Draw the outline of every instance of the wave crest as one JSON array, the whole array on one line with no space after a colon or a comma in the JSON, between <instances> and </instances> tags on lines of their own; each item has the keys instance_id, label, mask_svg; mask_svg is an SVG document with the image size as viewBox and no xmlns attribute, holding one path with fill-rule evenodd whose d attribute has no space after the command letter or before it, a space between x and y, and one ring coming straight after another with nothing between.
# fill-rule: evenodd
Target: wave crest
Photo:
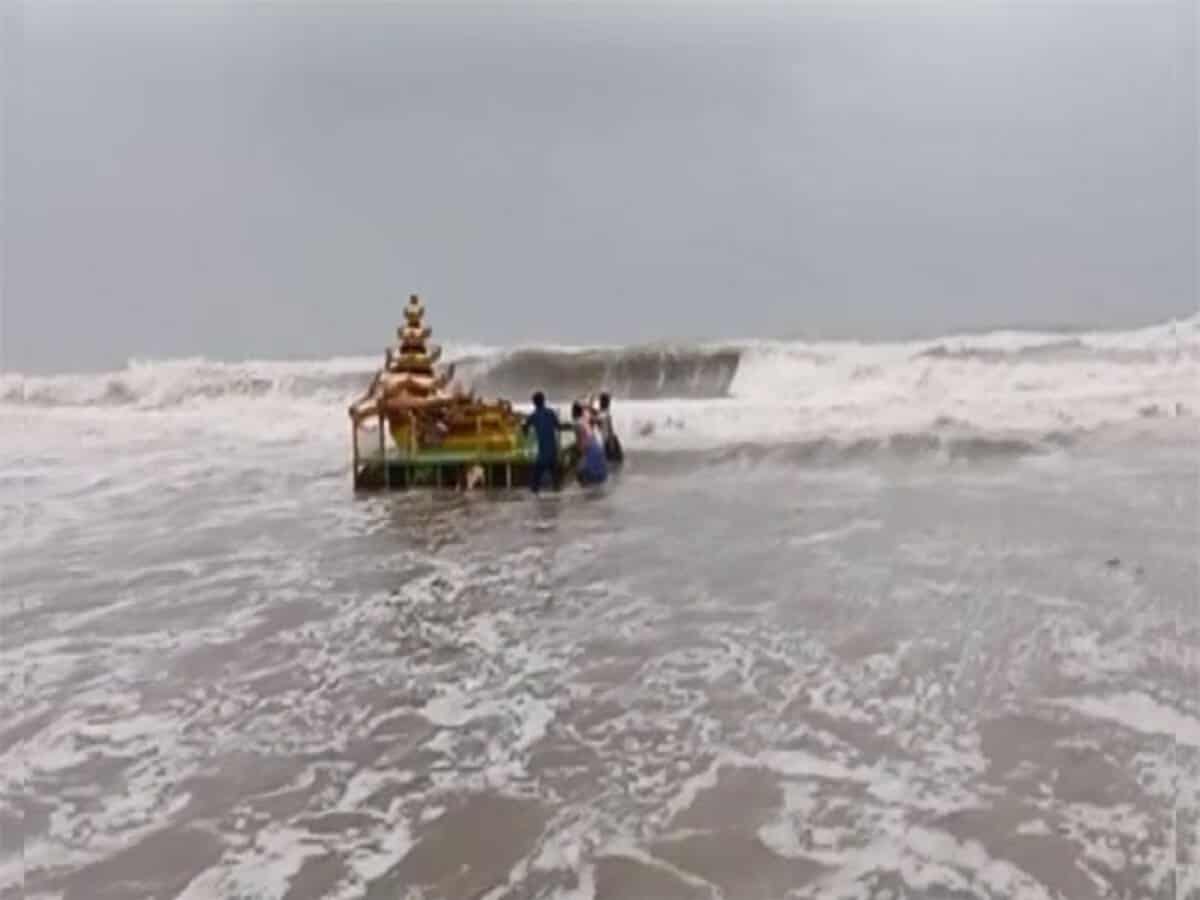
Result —
<instances>
[{"instance_id":1,"label":"wave crest","mask_svg":"<svg viewBox=\"0 0 1200 900\"><path fill-rule=\"evenodd\" d=\"M297 399L340 400L362 390L370 377L370 368L357 365L340 371L325 364L250 363L233 364L180 360L157 363L131 362L124 370L102 374L37 376L7 374L0 377L0 404L48 407L134 407L152 410L180 406L199 401L277 397Z\"/></svg>"},{"instance_id":2,"label":"wave crest","mask_svg":"<svg viewBox=\"0 0 1200 900\"><path fill-rule=\"evenodd\" d=\"M891 343L729 342L725 344L496 350L491 348L446 346L446 362L457 362L459 378L481 394L524 403L533 391L542 390L557 403L604 389L625 401L738 399L755 402L817 404L831 412L850 398L880 404L927 403L940 394L961 396L969 406L1015 392L1059 397L1068 416L1072 394L1085 400L1110 390L1137 404L1178 402L1176 387L1195 375L1200 359L1200 317L1128 332L1056 335L1001 332L927 342ZM117 372L39 376L16 373L0 374L0 404L25 406L126 407L151 410L232 400L272 399L343 407L365 389L378 365L378 357L346 357L315 361L222 363L201 359L132 362Z\"/></svg>"},{"instance_id":3,"label":"wave crest","mask_svg":"<svg viewBox=\"0 0 1200 900\"><path fill-rule=\"evenodd\" d=\"M1084 436L1065 432L1050 432L1038 438L980 434L970 435L946 435L933 432L908 431L875 437L838 438L829 436L775 443L741 442L722 447L686 451L644 450L637 453L638 469L689 467L700 465L774 465L809 468L891 460L902 462L935 461L980 463L1046 454L1068 448L1083 440Z\"/></svg>"},{"instance_id":4,"label":"wave crest","mask_svg":"<svg viewBox=\"0 0 1200 900\"><path fill-rule=\"evenodd\" d=\"M737 347L636 347L630 348L564 350L517 349L488 360L464 361L465 379L482 394L506 396L522 401L534 391L543 390L556 396L574 398L604 390L627 399L642 400L664 397L703 399L727 396L741 361L743 350Z\"/></svg>"}]
</instances>

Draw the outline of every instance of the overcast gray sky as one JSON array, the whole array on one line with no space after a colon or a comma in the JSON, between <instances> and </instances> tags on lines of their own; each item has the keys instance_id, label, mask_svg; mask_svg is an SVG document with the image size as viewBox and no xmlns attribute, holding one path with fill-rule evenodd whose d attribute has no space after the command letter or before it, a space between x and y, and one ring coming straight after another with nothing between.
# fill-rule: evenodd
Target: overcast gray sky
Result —
<instances>
[{"instance_id":1,"label":"overcast gray sky","mask_svg":"<svg viewBox=\"0 0 1200 900\"><path fill-rule=\"evenodd\" d=\"M293 357L381 351L411 290L425 295L440 340L608 342L801 334L891 336L1010 324L1120 326L1186 314L1196 307L1197 117L1196 0L726 2L546 3L46 3L8 5L4 26L4 367L18 371L119 366L130 356Z\"/></svg>"}]
</instances>

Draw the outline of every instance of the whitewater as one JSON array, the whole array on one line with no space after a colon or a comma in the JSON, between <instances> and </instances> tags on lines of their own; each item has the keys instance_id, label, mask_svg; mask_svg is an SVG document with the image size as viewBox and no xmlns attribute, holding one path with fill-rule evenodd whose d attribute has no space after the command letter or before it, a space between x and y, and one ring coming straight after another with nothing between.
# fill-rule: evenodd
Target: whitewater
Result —
<instances>
[{"instance_id":1,"label":"whitewater","mask_svg":"<svg viewBox=\"0 0 1200 900\"><path fill-rule=\"evenodd\" d=\"M298 361L137 360L112 373L0 374L0 899L159 900L361 898L528 900L858 898L1200 898L1200 315L1130 331L1062 333L1000 332L898 342L724 340L705 344L535 347L446 346L463 384L522 408L539 388L561 409L581 394L609 389L628 463L600 494L353 494L348 406L368 385L378 356Z\"/></svg>"},{"instance_id":2,"label":"whitewater","mask_svg":"<svg viewBox=\"0 0 1200 900\"><path fill-rule=\"evenodd\" d=\"M446 362L456 364L461 381L486 396L503 396L524 407L532 391L544 389L558 405L605 388L617 397L616 420L629 444L643 450L704 450L733 445L773 445L817 441L852 444L860 442L938 444L965 437L1037 448L1165 418L1194 419L1200 363L1200 317L1130 331L1071 335L1009 332L892 343L734 341L712 345L530 348L447 347ZM199 359L132 361L118 372L37 376L9 373L0 376L0 406L8 416L91 416L101 407L98 421L137 422L142 429L173 428L179 413L222 430L243 427L251 438L280 427L317 439L338 429L331 423L361 391L380 362L374 358L343 357L314 361L222 363Z\"/></svg>"}]
</instances>

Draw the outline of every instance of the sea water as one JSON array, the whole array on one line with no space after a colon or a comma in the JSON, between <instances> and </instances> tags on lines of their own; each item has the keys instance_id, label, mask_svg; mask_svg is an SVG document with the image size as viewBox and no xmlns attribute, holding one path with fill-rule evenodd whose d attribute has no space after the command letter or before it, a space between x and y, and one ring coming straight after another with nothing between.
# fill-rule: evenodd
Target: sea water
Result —
<instances>
[{"instance_id":1,"label":"sea water","mask_svg":"<svg viewBox=\"0 0 1200 900\"><path fill-rule=\"evenodd\" d=\"M1193 320L1113 334L992 334L904 344L730 342L703 347L506 349L458 348L459 369L486 395L523 399L539 387L560 407L582 392L610 388L628 463L597 498L570 488L552 503L526 494L352 495L346 406L369 380L374 360L275 362L145 361L102 375L2 376L0 406L2 717L0 721L0 896L87 898L621 898L1192 897L1200 891L1196 785L1200 776L1197 573L1200 332Z\"/></svg>"}]
</instances>

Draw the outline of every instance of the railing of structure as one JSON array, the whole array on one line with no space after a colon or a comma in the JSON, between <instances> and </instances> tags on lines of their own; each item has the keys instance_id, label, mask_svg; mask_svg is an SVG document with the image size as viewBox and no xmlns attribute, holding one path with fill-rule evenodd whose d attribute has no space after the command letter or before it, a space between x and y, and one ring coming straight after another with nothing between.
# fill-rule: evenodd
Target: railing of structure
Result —
<instances>
[{"instance_id":1,"label":"railing of structure","mask_svg":"<svg viewBox=\"0 0 1200 900\"><path fill-rule=\"evenodd\" d=\"M526 435L517 435L515 440L497 440L490 430L487 413L474 412L457 426L473 436L474 440L458 441L445 449L436 435L426 436L422 431L420 414L410 410L406 417L407 435L397 430L398 444L393 439L393 430L385 414L375 414L352 424L352 467L355 490L423 487L508 488L527 484L532 472L533 458Z\"/></svg>"}]
</instances>

